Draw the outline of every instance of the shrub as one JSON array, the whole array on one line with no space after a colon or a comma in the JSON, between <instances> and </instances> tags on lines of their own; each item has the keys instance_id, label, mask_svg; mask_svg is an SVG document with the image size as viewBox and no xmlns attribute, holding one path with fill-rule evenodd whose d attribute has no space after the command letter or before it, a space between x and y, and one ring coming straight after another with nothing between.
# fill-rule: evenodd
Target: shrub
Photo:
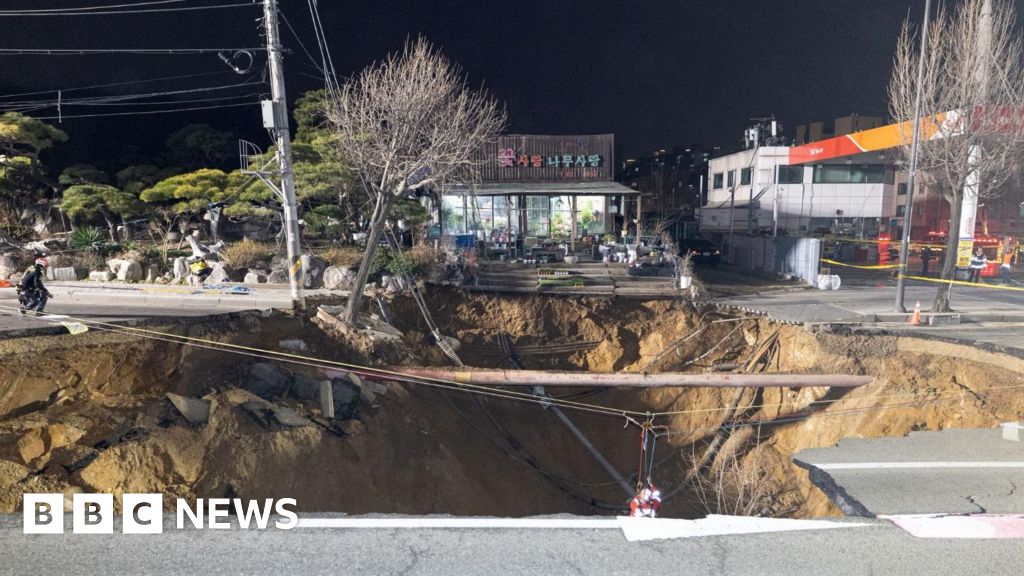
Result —
<instances>
[{"instance_id":1,"label":"shrub","mask_svg":"<svg viewBox=\"0 0 1024 576\"><path fill-rule=\"evenodd\" d=\"M357 265L362 261L363 251L357 247L351 246L338 246L330 247L317 255L327 262L329 266L348 267L352 267Z\"/></svg>"},{"instance_id":2,"label":"shrub","mask_svg":"<svg viewBox=\"0 0 1024 576\"><path fill-rule=\"evenodd\" d=\"M271 244L260 243L248 238L239 242L229 245L221 251L222 256L231 264L237 268L266 268L276 252L275 246Z\"/></svg>"},{"instance_id":3,"label":"shrub","mask_svg":"<svg viewBox=\"0 0 1024 576\"><path fill-rule=\"evenodd\" d=\"M75 229L72 234L71 243L73 248L81 250L92 250L99 251L102 247L102 236L101 232L98 228L91 226L83 226Z\"/></svg>"}]
</instances>

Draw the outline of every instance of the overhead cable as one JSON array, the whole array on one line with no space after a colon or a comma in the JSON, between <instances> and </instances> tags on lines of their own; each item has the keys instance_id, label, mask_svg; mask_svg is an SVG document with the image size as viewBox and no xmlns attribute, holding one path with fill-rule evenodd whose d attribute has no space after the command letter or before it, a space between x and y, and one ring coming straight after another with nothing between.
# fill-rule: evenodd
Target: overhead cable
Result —
<instances>
[{"instance_id":1,"label":"overhead cable","mask_svg":"<svg viewBox=\"0 0 1024 576\"><path fill-rule=\"evenodd\" d=\"M22 11L0 11L0 17L63 17L86 16L127 15L179 12L244 7L252 7L253 3L236 3L217 5L163 8L136 10L134 9L126 10L90 11L64 11L44 12Z\"/></svg>"},{"instance_id":2,"label":"overhead cable","mask_svg":"<svg viewBox=\"0 0 1024 576\"><path fill-rule=\"evenodd\" d=\"M158 48L154 49L138 48L116 49L34 49L12 48L0 48L0 56L27 55L79 55L114 54L166 55L195 54L208 54L229 51L233 52L240 51L265 51L266 47L228 47L224 48Z\"/></svg>"},{"instance_id":3,"label":"overhead cable","mask_svg":"<svg viewBox=\"0 0 1024 576\"><path fill-rule=\"evenodd\" d=\"M76 11L83 11L102 10L143 6L185 3L190 0L147 0L149 1L126 3L128 4L121 4L98 6L63 8L37 9L15 10L8 10L5 12L34 13L65 12Z\"/></svg>"},{"instance_id":4,"label":"overhead cable","mask_svg":"<svg viewBox=\"0 0 1024 576\"><path fill-rule=\"evenodd\" d=\"M103 96L98 96L74 98L62 98L58 100L27 101L12 101L0 102L0 108L11 106L28 106L33 105L45 107L60 105L98 105L159 97L227 90L236 88L257 86L266 82L254 80L228 85L145 93Z\"/></svg>"},{"instance_id":5,"label":"overhead cable","mask_svg":"<svg viewBox=\"0 0 1024 576\"><path fill-rule=\"evenodd\" d=\"M228 104L172 109L128 112L87 114L52 116L32 117L39 120L55 120L73 118L81 118L104 117L125 116L144 115L181 112L227 108L245 106L258 106L259 102L253 102L249 103Z\"/></svg>"},{"instance_id":6,"label":"overhead cable","mask_svg":"<svg viewBox=\"0 0 1024 576\"><path fill-rule=\"evenodd\" d=\"M152 83L172 80L176 80L217 75L225 75L229 72L221 70L222 71L180 75L138 80L77 87L28 92L0 95L0 99L45 94L55 94L58 92L67 92L106 88L130 85Z\"/></svg>"}]
</instances>

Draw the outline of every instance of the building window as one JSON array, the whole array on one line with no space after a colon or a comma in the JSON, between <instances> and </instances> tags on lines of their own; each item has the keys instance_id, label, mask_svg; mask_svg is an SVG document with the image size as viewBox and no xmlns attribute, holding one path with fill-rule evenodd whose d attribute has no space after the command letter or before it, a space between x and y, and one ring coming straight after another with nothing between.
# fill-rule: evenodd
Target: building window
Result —
<instances>
[{"instance_id":1,"label":"building window","mask_svg":"<svg viewBox=\"0 0 1024 576\"><path fill-rule=\"evenodd\" d=\"M900 183L897 187L897 195L906 195L907 193L907 184L905 183Z\"/></svg>"},{"instance_id":2,"label":"building window","mask_svg":"<svg viewBox=\"0 0 1024 576\"><path fill-rule=\"evenodd\" d=\"M723 173L717 173L713 175L713 189L719 189L723 188Z\"/></svg>"},{"instance_id":3,"label":"building window","mask_svg":"<svg viewBox=\"0 0 1024 576\"><path fill-rule=\"evenodd\" d=\"M896 207L896 216L899 217L903 217L905 214L905 205L899 205L897 206Z\"/></svg>"},{"instance_id":4,"label":"building window","mask_svg":"<svg viewBox=\"0 0 1024 576\"><path fill-rule=\"evenodd\" d=\"M752 168L742 168L740 175L740 185L751 185L751 178Z\"/></svg>"},{"instance_id":5,"label":"building window","mask_svg":"<svg viewBox=\"0 0 1024 576\"><path fill-rule=\"evenodd\" d=\"M442 195L442 215L444 232L447 234L462 234L466 232L467 218L467 211L464 196L450 195Z\"/></svg>"},{"instance_id":6,"label":"building window","mask_svg":"<svg viewBox=\"0 0 1024 576\"><path fill-rule=\"evenodd\" d=\"M550 232L549 226L550 222L550 202L548 197L542 196L526 196L527 223L527 235L545 237L549 236Z\"/></svg>"},{"instance_id":7,"label":"building window","mask_svg":"<svg viewBox=\"0 0 1024 576\"><path fill-rule=\"evenodd\" d=\"M872 183L883 183L885 176L885 165L816 165L814 168L813 183L839 184Z\"/></svg>"},{"instance_id":8,"label":"building window","mask_svg":"<svg viewBox=\"0 0 1024 576\"><path fill-rule=\"evenodd\" d=\"M804 167L799 165L797 166L780 165L778 168L778 184L802 184L804 175Z\"/></svg>"},{"instance_id":9,"label":"building window","mask_svg":"<svg viewBox=\"0 0 1024 576\"><path fill-rule=\"evenodd\" d=\"M735 186L735 171L729 171L727 174L727 185L730 189L731 188Z\"/></svg>"}]
</instances>

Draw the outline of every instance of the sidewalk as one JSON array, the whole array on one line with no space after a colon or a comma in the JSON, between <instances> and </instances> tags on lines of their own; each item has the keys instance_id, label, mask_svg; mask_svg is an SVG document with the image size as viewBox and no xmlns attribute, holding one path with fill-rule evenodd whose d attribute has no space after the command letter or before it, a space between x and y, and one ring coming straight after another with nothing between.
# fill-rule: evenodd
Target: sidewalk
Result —
<instances>
[{"instance_id":1,"label":"sidewalk","mask_svg":"<svg viewBox=\"0 0 1024 576\"><path fill-rule=\"evenodd\" d=\"M108 305L120 304L128 306L151 305L190 308L228 307L236 309L291 308L290 291L288 285L244 285L250 292L242 294L230 293L224 290L178 285L103 283L77 282L48 282L47 287L54 296L53 302L69 302L85 304ZM303 293L308 296L327 294L326 290L307 290ZM236 283L224 285L243 286Z\"/></svg>"},{"instance_id":2,"label":"sidewalk","mask_svg":"<svg viewBox=\"0 0 1024 576\"><path fill-rule=\"evenodd\" d=\"M779 291L716 299L716 305L764 315L776 321L831 328L842 327L863 333L909 335L942 339L1024 356L1024 290L1004 290L983 285L975 286L955 285L952 290L951 305L955 313L934 315L928 312L938 288L936 283L907 280L904 304L911 312L916 302L921 304L923 326L908 325L910 314L895 313L896 280L887 276L846 274L839 290L827 291L810 288L794 291Z\"/></svg>"}]
</instances>

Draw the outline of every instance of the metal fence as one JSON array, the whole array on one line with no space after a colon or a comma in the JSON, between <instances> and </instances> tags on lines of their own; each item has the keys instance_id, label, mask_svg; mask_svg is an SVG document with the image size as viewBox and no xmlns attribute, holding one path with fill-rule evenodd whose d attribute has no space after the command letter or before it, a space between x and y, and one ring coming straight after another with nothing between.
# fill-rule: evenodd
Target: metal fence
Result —
<instances>
[{"instance_id":1,"label":"metal fence","mask_svg":"<svg viewBox=\"0 0 1024 576\"><path fill-rule=\"evenodd\" d=\"M763 273L793 275L800 278L812 285L816 285L821 254L821 240L816 238L773 237L764 235L750 236L737 234L733 236L733 243L731 247L727 246L725 252L728 260L736 266Z\"/></svg>"}]
</instances>

